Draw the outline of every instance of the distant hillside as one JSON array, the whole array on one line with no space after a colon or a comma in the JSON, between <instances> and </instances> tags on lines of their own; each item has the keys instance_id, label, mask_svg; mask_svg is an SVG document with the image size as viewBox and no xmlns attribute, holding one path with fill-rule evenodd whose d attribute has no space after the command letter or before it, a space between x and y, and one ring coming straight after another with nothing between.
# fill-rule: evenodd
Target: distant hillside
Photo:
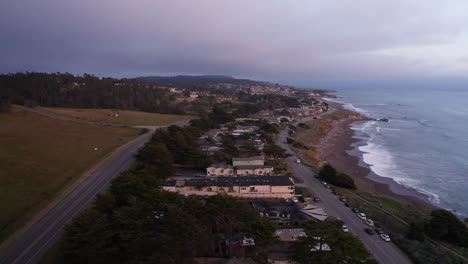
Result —
<instances>
[{"instance_id":1,"label":"distant hillside","mask_svg":"<svg viewBox=\"0 0 468 264\"><path fill-rule=\"evenodd\" d=\"M198 76L186 75L178 75L176 76L153 76L139 77L134 79L139 80L149 83L154 83L162 85L167 86L182 88L190 88L205 87L217 83L222 83L236 85L242 84L247 85L263 85L267 82L256 81L247 79L238 79L230 76L218 75L202 75Z\"/></svg>"}]
</instances>

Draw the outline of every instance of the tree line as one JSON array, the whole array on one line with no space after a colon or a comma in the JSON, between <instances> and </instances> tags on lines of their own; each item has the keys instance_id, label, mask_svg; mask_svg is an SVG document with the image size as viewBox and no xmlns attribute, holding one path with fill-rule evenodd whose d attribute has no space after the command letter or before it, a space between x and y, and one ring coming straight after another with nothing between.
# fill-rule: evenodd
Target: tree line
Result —
<instances>
[{"instance_id":1,"label":"tree line","mask_svg":"<svg viewBox=\"0 0 468 264\"><path fill-rule=\"evenodd\" d=\"M87 74L81 76L77 76L67 73L42 73L29 72L25 73L20 73L0 75L0 99L1 105L8 103L17 104L28 106L68 107L85 108L111 108L129 110L137 110L149 112L183 114L190 111L190 104L180 104L176 103L175 99L167 90L159 88L155 85L151 85L138 80L126 79L102 78Z\"/></svg>"}]
</instances>

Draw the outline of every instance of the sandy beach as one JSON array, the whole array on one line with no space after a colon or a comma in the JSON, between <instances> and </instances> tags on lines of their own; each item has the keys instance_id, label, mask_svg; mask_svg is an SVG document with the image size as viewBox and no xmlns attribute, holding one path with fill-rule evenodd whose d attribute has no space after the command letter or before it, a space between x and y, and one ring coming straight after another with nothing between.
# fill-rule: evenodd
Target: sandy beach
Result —
<instances>
[{"instance_id":1,"label":"sandy beach","mask_svg":"<svg viewBox=\"0 0 468 264\"><path fill-rule=\"evenodd\" d=\"M393 179L380 177L372 172L367 164L363 163L360 159L362 153L356 148L363 144L359 139L354 138L354 132L351 128L352 122L366 122L367 117L362 117L361 121L356 121L356 119L345 119L334 121L332 125L332 129L323 137L319 141L315 147L321 161L327 161L338 170L352 176L359 189L371 193L378 194L387 198L393 199L403 203L411 204L419 208L430 209L435 207L429 201L427 196L412 189L407 188L395 182ZM333 104L333 107L342 110L341 104Z\"/></svg>"}]
</instances>

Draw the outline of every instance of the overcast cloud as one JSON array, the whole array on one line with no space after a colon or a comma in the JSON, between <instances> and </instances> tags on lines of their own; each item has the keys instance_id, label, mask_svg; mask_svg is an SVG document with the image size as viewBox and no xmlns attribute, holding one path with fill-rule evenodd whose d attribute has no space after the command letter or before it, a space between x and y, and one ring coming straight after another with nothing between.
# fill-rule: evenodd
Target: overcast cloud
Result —
<instances>
[{"instance_id":1,"label":"overcast cloud","mask_svg":"<svg viewBox=\"0 0 468 264\"><path fill-rule=\"evenodd\" d=\"M292 82L302 82L312 80L337 80L422 79L438 77L468 77L468 1L423 1L395 0L391 1L359 0L326 1L298 0L281 1L265 0L205 1L95 0L3 0L0 4L0 72L35 71L85 73L121 77L148 75L191 74L221 74L270 80L286 80Z\"/></svg>"}]
</instances>

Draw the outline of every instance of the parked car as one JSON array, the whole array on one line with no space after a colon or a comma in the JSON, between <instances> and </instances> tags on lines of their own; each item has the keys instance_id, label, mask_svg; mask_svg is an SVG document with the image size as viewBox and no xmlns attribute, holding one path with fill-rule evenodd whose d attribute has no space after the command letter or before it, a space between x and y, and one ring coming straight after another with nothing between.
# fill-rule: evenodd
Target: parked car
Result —
<instances>
[{"instance_id":1,"label":"parked car","mask_svg":"<svg viewBox=\"0 0 468 264\"><path fill-rule=\"evenodd\" d=\"M346 202L343 204L347 207L350 207L350 204Z\"/></svg>"},{"instance_id":2,"label":"parked car","mask_svg":"<svg viewBox=\"0 0 468 264\"><path fill-rule=\"evenodd\" d=\"M365 219L365 223L369 226L373 227L374 225L374 221L370 219Z\"/></svg>"},{"instance_id":3,"label":"parked car","mask_svg":"<svg viewBox=\"0 0 468 264\"><path fill-rule=\"evenodd\" d=\"M342 231L346 233L350 232L349 231L348 227L345 225L342 226Z\"/></svg>"},{"instance_id":4,"label":"parked car","mask_svg":"<svg viewBox=\"0 0 468 264\"><path fill-rule=\"evenodd\" d=\"M342 196L338 199L343 202L347 202L347 199L344 197Z\"/></svg>"},{"instance_id":5,"label":"parked car","mask_svg":"<svg viewBox=\"0 0 468 264\"><path fill-rule=\"evenodd\" d=\"M301 160L300 159L296 159L296 163L299 164L301 163Z\"/></svg>"},{"instance_id":6,"label":"parked car","mask_svg":"<svg viewBox=\"0 0 468 264\"><path fill-rule=\"evenodd\" d=\"M369 235L373 235L374 233L372 229L366 228L363 230Z\"/></svg>"},{"instance_id":7,"label":"parked car","mask_svg":"<svg viewBox=\"0 0 468 264\"><path fill-rule=\"evenodd\" d=\"M320 201L320 198L317 196L315 196L313 197L314 201Z\"/></svg>"},{"instance_id":8,"label":"parked car","mask_svg":"<svg viewBox=\"0 0 468 264\"><path fill-rule=\"evenodd\" d=\"M352 210L351 208L352 212L357 214L358 212L359 214L359 210L356 208L352 208Z\"/></svg>"},{"instance_id":9,"label":"parked car","mask_svg":"<svg viewBox=\"0 0 468 264\"><path fill-rule=\"evenodd\" d=\"M391 240L389 235L385 234L380 234L381 239L387 242L390 242Z\"/></svg>"},{"instance_id":10,"label":"parked car","mask_svg":"<svg viewBox=\"0 0 468 264\"><path fill-rule=\"evenodd\" d=\"M299 200L297 197L293 197L291 200L296 203L300 201Z\"/></svg>"},{"instance_id":11,"label":"parked car","mask_svg":"<svg viewBox=\"0 0 468 264\"><path fill-rule=\"evenodd\" d=\"M358 217L359 218L362 220L366 220L366 215L363 213L358 213L356 214Z\"/></svg>"},{"instance_id":12,"label":"parked car","mask_svg":"<svg viewBox=\"0 0 468 264\"><path fill-rule=\"evenodd\" d=\"M376 228L374 229L376 233L380 235L385 233L384 232L381 228Z\"/></svg>"}]
</instances>

